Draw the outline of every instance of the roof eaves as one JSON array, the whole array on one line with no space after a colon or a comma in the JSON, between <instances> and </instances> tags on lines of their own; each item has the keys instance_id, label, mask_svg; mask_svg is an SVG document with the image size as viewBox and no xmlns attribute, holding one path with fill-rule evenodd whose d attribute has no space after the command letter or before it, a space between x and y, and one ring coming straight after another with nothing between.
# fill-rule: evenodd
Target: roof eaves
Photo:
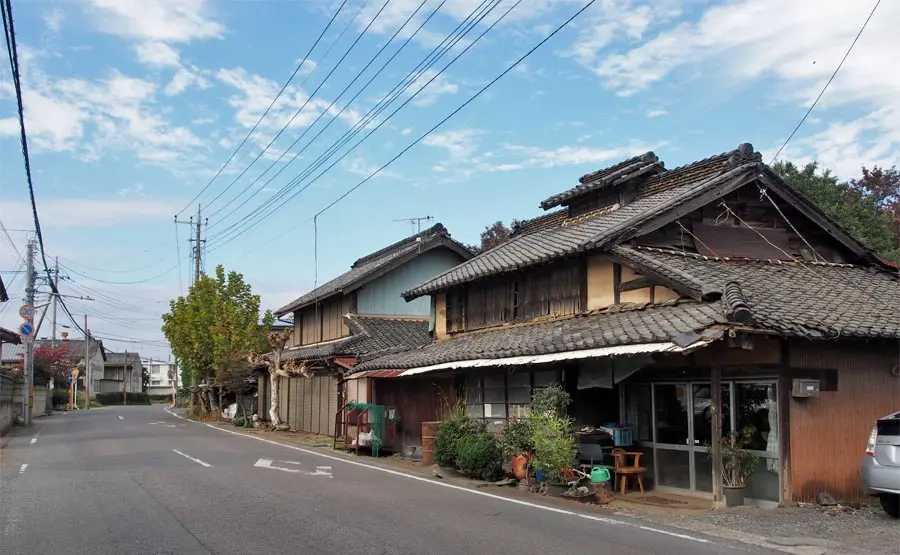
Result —
<instances>
[{"instance_id":1,"label":"roof eaves","mask_svg":"<svg viewBox=\"0 0 900 555\"><path fill-rule=\"evenodd\" d=\"M748 184L757 178L759 162L748 162L728 170L697 185L690 191L642 214L638 217L602 232L583 244L586 249L604 248L625 242L637 236L651 232L693 211L700 206L704 205Z\"/></svg>"},{"instance_id":2,"label":"roof eaves","mask_svg":"<svg viewBox=\"0 0 900 555\"><path fill-rule=\"evenodd\" d=\"M787 183L773 170L765 165L760 171L760 179L765 186L776 191L778 195L807 217L823 228L846 247L859 256L867 259L871 262L881 263L880 258L865 245L846 232L841 225L827 214L807 196Z\"/></svg>"}]
</instances>

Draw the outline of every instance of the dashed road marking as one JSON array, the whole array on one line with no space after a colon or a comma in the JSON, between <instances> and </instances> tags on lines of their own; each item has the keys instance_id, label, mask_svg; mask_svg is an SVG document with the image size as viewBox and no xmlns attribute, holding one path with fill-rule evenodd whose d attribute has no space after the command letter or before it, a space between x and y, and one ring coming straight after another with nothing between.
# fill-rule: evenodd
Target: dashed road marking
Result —
<instances>
[{"instance_id":1,"label":"dashed road marking","mask_svg":"<svg viewBox=\"0 0 900 555\"><path fill-rule=\"evenodd\" d=\"M31 438L29 445L32 445L36 443L37 439L37 437Z\"/></svg>"},{"instance_id":2,"label":"dashed road marking","mask_svg":"<svg viewBox=\"0 0 900 555\"><path fill-rule=\"evenodd\" d=\"M118 415L118 419L120 420L124 420L124 417L120 415Z\"/></svg>"},{"instance_id":3,"label":"dashed road marking","mask_svg":"<svg viewBox=\"0 0 900 555\"><path fill-rule=\"evenodd\" d=\"M20 467L19 473L21 474L25 472L28 466L28 465L26 462L24 465L23 463Z\"/></svg>"},{"instance_id":4,"label":"dashed road marking","mask_svg":"<svg viewBox=\"0 0 900 555\"><path fill-rule=\"evenodd\" d=\"M184 453L174 448L172 451L196 463L208 468L213 466L212 465L201 460Z\"/></svg>"}]
</instances>

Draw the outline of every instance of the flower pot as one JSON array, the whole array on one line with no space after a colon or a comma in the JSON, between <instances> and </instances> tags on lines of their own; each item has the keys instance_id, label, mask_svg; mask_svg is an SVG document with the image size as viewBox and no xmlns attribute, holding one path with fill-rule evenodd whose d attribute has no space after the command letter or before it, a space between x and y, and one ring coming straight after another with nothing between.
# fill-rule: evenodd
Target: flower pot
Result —
<instances>
[{"instance_id":1,"label":"flower pot","mask_svg":"<svg viewBox=\"0 0 900 555\"><path fill-rule=\"evenodd\" d=\"M520 480L524 480L527 476L527 467L528 459L523 455L512 456L512 472L516 479Z\"/></svg>"},{"instance_id":2,"label":"flower pot","mask_svg":"<svg viewBox=\"0 0 900 555\"><path fill-rule=\"evenodd\" d=\"M745 486L723 486L724 492L726 507L730 507L743 506L745 498Z\"/></svg>"}]
</instances>

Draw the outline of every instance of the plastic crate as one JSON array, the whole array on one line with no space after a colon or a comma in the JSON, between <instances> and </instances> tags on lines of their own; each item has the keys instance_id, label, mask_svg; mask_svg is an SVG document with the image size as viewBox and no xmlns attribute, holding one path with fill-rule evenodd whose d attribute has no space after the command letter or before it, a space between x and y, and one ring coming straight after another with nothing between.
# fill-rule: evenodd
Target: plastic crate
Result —
<instances>
[{"instance_id":1,"label":"plastic crate","mask_svg":"<svg viewBox=\"0 0 900 555\"><path fill-rule=\"evenodd\" d=\"M633 438L632 429L629 427L618 427L612 429L613 433L613 439L615 447L620 447L631 446L633 443Z\"/></svg>"}]
</instances>

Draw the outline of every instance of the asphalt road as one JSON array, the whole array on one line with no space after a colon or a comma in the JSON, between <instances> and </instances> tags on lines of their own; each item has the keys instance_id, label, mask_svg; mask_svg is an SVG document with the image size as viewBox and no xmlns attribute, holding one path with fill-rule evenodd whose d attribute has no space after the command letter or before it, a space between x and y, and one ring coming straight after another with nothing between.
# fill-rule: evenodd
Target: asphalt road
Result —
<instances>
[{"instance_id":1,"label":"asphalt road","mask_svg":"<svg viewBox=\"0 0 900 555\"><path fill-rule=\"evenodd\" d=\"M407 475L224 432L172 416L160 407L111 407L39 418L29 429L19 429L0 455L0 554L27 555L60 553L100 555L143 554L274 554L359 555L368 554L479 555L580 554L607 555L770 554L778 552L624 518L586 514L509 499L431 479Z\"/></svg>"}]
</instances>

